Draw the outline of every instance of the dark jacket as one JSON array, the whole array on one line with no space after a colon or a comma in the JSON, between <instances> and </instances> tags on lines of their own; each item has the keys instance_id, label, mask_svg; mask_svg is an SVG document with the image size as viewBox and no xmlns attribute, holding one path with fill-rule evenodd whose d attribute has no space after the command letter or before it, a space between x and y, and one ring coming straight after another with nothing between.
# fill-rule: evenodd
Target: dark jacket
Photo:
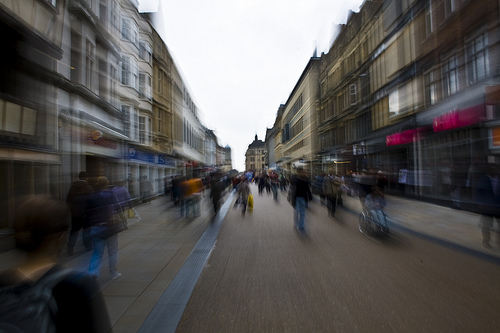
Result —
<instances>
[{"instance_id":1,"label":"dark jacket","mask_svg":"<svg viewBox=\"0 0 500 333\"><path fill-rule=\"evenodd\" d=\"M106 189L97 191L89 195L88 203L87 208L87 218L90 225L93 226L98 224L110 222L112 214L120 212L120 206L117 197L110 189Z\"/></svg>"},{"instance_id":2,"label":"dark jacket","mask_svg":"<svg viewBox=\"0 0 500 333\"><path fill-rule=\"evenodd\" d=\"M485 175L485 176L479 179L477 183L476 194L476 198L477 206L479 213L500 216L500 179L497 184L497 188L494 192L493 183L489 176Z\"/></svg>"},{"instance_id":3,"label":"dark jacket","mask_svg":"<svg viewBox=\"0 0 500 333\"><path fill-rule=\"evenodd\" d=\"M58 309L56 317L54 319L56 326L57 332L83 332L87 333L92 332L109 332L112 327L103 295L100 291L100 287L97 281L86 272L80 272L74 271L67 276L52 289L54 298L56 300ZM23 277L16 269L11 269L0 274L0 287L23 284L30 285L28 282L23 282ZM56 265L45 274L51 274L62 267Z\"/></svg>"},{"instance_id":4,"label":"dark jacket","mask_svg":"<svg viewBox=\"0 0 500 333\"><path fill-rule=\"evenodd\" d=\"M92 186L87 182L83 180L78 180L72 184L68 193L66 201L69 206L72 216L73 217L83 217L85 216L88 197L93 191Z\"/></svg>"},{"instance_id":5,"label":"dark jacket","mask_svg":"<svg viewBox=\"0 0 500 333\"><path fill-rule=\"evenodd\" d=\"M306 200L306 202L312 200L312 195L310 189L308 180L300 177L295 177L293 184L292 205L295 206L295 199L298 197L304 197Z\"/></svg>"}]
</instances>

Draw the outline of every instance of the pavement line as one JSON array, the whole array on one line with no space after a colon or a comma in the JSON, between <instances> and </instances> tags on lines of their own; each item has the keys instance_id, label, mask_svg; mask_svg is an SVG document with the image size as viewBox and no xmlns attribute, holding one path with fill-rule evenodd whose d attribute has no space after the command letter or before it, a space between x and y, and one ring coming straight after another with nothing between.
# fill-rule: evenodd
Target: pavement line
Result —
<instances>
[{"instance_id":1,"label":"pavement line","mask_svg":"<svg viewBox=\"0 0 500 333\"><path fill-rule=\"evenodd\" d=\"M197 282L213 249L215 242L223 221L232 203L234 194L232 191L228 198L197 243L194 248L177 274L160 298L146 319L141 326L138 332L170 332L174 333L179 323L186 306Z\"/></svg>"}]
</instances>

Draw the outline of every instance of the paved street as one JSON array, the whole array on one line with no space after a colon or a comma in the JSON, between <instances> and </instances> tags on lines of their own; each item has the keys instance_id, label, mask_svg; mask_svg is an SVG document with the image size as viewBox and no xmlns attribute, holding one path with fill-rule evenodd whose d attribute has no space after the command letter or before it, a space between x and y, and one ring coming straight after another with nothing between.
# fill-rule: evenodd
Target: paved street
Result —
<instances>
[{"instance_id":1,"label":"paved street","mask_svg":"<svg viewBox=\"0 0 500 333\"><path fill-rule=\"evenodd\" d=\"M293 228L291 207L283 196L277 204L267 195L259 197L254 185L255 210L243 217L238 209L230 210L225 219L215 247L188 303L176 332L497 332L500 325L500 266L459 251L429 242L397 230L390 239L373 241L358 233L356 216L344 210L338 210L336 219L328 218L326 209L316 202L311 205L307 218L308 237L301 236Z\"/></svg>"},{"instance_id":2,"label":"paved street","mask_svg":"<svg viewBox=\"0 0 500 333\"><path fill-rule=\"evenodd\" d=\"M227 195L227 214L222 219L213 219L208 190L202 203L203 208L201 217L181 218L177 208L166 198L160 197L148 204L136 206L142 221L129 220L129 229L119 235L121 279L110 280L105 254L100 281L112 320L114 332L174 332L224 332L438 332L497 332L500 320L500 248L496 243L492 249L482 248L477 214L397 197L388 197L387 211L393 221L392 236L384 241L368 239L357 231L358 199L344 196L344 209L337 209L337 219L329 219L325 207L314 201L307 213L308 238L295 233L292 222L293 210L282 194L276 204L270 196L258 197L256 185L251 187L255 198L255 210L242 217L239 210L232 208L233 196ZM79 239L78 250L73 257L61 254L61 263L79 270L87 270L91 254L84 252ZM15 264L21 259L18 252L4 250L0 255L0 270ZM193 263L192 257L199 271L189 270ZM202 242L210 233L211 242Z\"/></svg>"}]
</instances>

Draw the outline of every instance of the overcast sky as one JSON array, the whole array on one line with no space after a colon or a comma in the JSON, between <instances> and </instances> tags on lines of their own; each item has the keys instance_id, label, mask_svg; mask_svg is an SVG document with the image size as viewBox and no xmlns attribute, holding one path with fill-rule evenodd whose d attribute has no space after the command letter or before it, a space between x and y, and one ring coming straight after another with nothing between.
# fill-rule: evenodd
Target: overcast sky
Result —
<instances>
[{"instance_id":1,"label":"overcast sky","mask_svg":"<svg viewBox=\"0 0 500 333\"><path fill-rule=\"evenodd\" d=\"M350 10L358 12L363 0L175 0L139 0L141 12L162 11L163 19L156 28L163 37L188 85L192 96L201 112L203 124L214 130L222 146L229 145L232 150L233 168L244 171L245 152L255 136L264 141L266 129L272 127L280 104L285 103L316 48L318 57L323 52L327 53L337 26L346 22Z\"/></svg>"}]
</instances>

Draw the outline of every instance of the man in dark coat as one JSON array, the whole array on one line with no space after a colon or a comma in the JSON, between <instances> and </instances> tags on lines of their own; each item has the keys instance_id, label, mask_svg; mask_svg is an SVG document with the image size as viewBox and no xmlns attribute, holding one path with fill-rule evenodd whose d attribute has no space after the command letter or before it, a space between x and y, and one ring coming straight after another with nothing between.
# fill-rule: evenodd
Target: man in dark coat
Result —
<instances>
[{"instance_id":1,"label":"man in dark coat","mask_svg":"<svg viewBox=\"0 0 500 333\"><path fill-rule=\"evenodd\" d=\"M486 175L479 179L477 186L476 199L478 211L481 215L480 225L481 225L483 240L483 246L487 248L491 248L490 241L490 230L493 229L493 222L496 218L497 223L499 223L500 215L500 180L498 176L498 167L494 164L488 164ZM500 242L500 234L497 234L497 242Z\"/></svg>"},{"instance_id":2,"label":"man in dark coat","mask_svg":"<svg viewBox=\"0 0 500 333\"><path fill-rule=\"evenodd\" d=\"M79 231L83 229L82 234L82 241L88 252L93 249L90 233L90 226L86 218L86 212L88 196L93 192L93 188L88 182L89 178L87 172L82 171L79 175L79 179L72 184L68 193L66 201L71 211L71 229L67 246L68 246L68 254L72 256L77 239Z\"/></svg>"}]
</instances>

